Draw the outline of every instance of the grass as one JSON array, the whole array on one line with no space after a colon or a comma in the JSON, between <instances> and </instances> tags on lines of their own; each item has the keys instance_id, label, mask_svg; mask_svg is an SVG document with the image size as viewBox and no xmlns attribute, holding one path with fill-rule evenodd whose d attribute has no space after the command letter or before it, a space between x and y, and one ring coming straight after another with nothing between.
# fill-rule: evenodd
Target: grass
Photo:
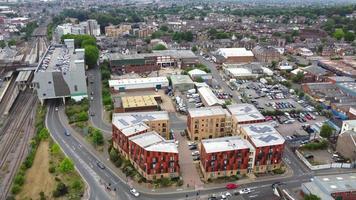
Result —
<instances>
[{"instance_id":1,"label":"grass","mask_svg":"<svg viewBox=\"0 0 356 200\"><path fill-rule=\"evenodd\" d=\"M102 102L106 111L112 111L114 107L113 106L112 98L111 95L108 81L109 81L111 73L109 68L109 64L106 62L100 66L102 83Z\"/></svg>"},{"instance_id":2,"label":"grass","mask_svg":"<svg viewBox=\"0 0 356 200\"><path fill-rule=\"evenodd\" d=\"M75 102L74 100L70 100L66 105L65 110L65 112L68 118L70 124L79 122L88 121L89 117L88 113L89 107L89 102L87 98L86 98L79 102Z\"/></svg>"},{"instance_id":3,"label":"grass","mask_svg":"<svg viewBox=\"0 0 356 200\"><path fill-rule=\"evenodd\" d=\"M320 142L314 142L306 144L301 147L301 149L312 150L322 150L327 148L328 146L328 142L327 140L323 140Z\"/></svg>"}]
</instances>

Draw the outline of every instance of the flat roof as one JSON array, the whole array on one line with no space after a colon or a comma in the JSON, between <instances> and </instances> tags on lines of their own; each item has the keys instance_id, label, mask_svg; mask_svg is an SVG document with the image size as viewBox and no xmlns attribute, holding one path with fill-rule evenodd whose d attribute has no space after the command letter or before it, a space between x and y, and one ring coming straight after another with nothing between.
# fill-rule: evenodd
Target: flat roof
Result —
<instances>
[{"instance_id":1,"label":"flat roof","mask_svg":"<svg viewBox=\"0 0 356 200\"><path fill-rule=\"evenodd\" d=\"M17 77L15 82L21 82L28 81L30 76L32 72L33 71L20 71Z\"/></svg>"},{"instance_id":2,"label":"flat roof","mask_svg":"<svg viewBox=\"0 0 356 200\"><path fill-rule=\"evenodd\" d=\"M170 77L173 85L178 84L188 83L189 84L194 84L194 83L191 78L187 75L171 75Z\"/></svg>"},{"instance_id":3,"label":"flat roof","mask_svg":"<svg viewBox=\"0 0 356 200\"><path fill-rule=\"evenodd\" d=\"M141 122L139 123L130 125L121 129L121 131L124 135L128 137L136 133L138 133L149 129L149 126L144 123L145 122Z\"/></svg>"},{"instance_id":4,"label":"flat roof","mask_svg":"<svg viewBox=\"0 0 356 200\"><path fill-rule=\"evenodd\" d=\"M200 94L201 98L203 98L208 105L209 106L217 105L221 105L225 102L217 98L215 94L214 94L210 88L211 87L201 87L199 88L198 89L198 93Z\"/></svg>"},{"instance_id":5,"label":"flat roof","mask_svg":"<svg viewBox=\"0 0 356 200\"><path fill-rule=\"evenodd\" d=\"M190 50L162 50L160 51L154 51L151 53L132 54L127 55L116 53L111 54L110 57L111 60L124 60L139 59L143 59L149 57L169 56L171 57L178 58L197 58L197 56Z\"/></svg>"},{"instance_id":6,"label":"flat roof","mask_svg":"<svg viewBox=\"0 0 356 200\"><path fill-rule=\"evenodd\" d=\"M356 96L356 82L344 82L340 83L335 84L340 87L343 90L352 96Z\"/></svg>"},{"instance_id":7,"label":"flat roof","mask_svg":"<svg viewBox=\"0 0 356 200\"><path fill-rule=\"evenodd\" d=\"M178 153L178 151L177 147L174 142L175 141L170 140L166 140L157 133L155 131L151 131L138 135L134 136L128 139L143 148L147 151L161 152L174 153Z\"/></svg>"},{"instance_id":8,"label":"flat roof","mask_svg":"<svg viewBox=\"0 0 356 200\"><path fill-rule=\"evenodd\" d=\"M330 79L336 82L355 82L355 79L350 77L344 76L332 76L327 78Z\"/></svg>"},{"instance_id":9,"label":"flat roof","mask_svg":"<svg viewBox=\"0 0 356 200\"><path fill-rule=\"evenodd\" d=\"M230 113L236 118L238 122L245 122L257 120L264 120L265 118L258 110L254 105L250 104L242 103L243 104L238 104L228 105L227 108Z\"/></svg>"},{"instance_id":10,"label":"flat roof","mask_svg":"<svg viewBox=\"0 0 356 200\"><path fill-rule=\"evenodd\" d=\"M191 117L205 117L209 116L226 115L231 115L226 110L219 106L211 106L213 107L208 107L194 108L188 109L188 112Z\"/></svg>"},{"instance_id":11,"label":"flat roof","mask_svg":"<svg viewBox=\"0 0 356 200\"><path fill-rule=\"evenodd\" d=\"M138 112L118 113L114 113L112 117L112 124L114 124L117 128L121 130L121 129L125 128L134 124L137 124L141 122L152 121L169 120L169 116L167 111L153 111L149 112Z\"/></svg>"},{"instance_id":12,"label":"flat roof","mask_svg":"<svg viewBox=\"0 0 356 200\"><path fill-rule=\"evenodd\" d=\"M274 127L268 124L255 124L251 125L241 125L241 127L256 147L260 147L267 146L284 144L285 140Z\"/></svg>"},{"instance_id":13,"label":"flat roof","mask_svg":"<svg viewBox=\"0 0 356 200\"><path fill-rule=\"evenodd\" d=\"M122 105L123 108L132 108L139 107L152 106L156 106L158 105L156 100L155 99L156 97L160 97L160 95L147 95L145 96L129 96L121 97Z\"/></svg>"},{"instance_id":14,"label":"flat roof","mask_svg":"<svg viewBox=\"0 0 356 200\"><path fill-rule=\"evenodd\" d=\"M233 136L229 137L226 137L209 139L205 139L201 141L202 145L203 145L206 152L207 153L214 153L218 152L231 151L243 149L254 149L254 147L246 140L245 140L238 136Z\"/></svg>"},{"instance_id":15,"label":"flat roof","mask_svg":"<svg viewBox=\"0 0 356 200\"><path fill-rule=\"evenodd\" d=\"M168 81L167 77L149 77L147 78L135 78L129 79L113 80L109 80L109 85L110 87L119 86L140 84L153 83L159 83L164 82L168 83Z\"/></svg>"},{"instance_id":16,"label":"flat roof","mask_svg":"<svg viewBox=\"0 0 356 200\"><path fill-rule=\"evenodd\" d=\"M356 173L345 173L347 174L330 175L320 176L316 176L315 175L313 183L314 182L318 185L319 185L329 194L346 191L356 191Z\"/></svg>"},{"instance_id":17,"label":"flat roof","mask_svg":"<svg viewBox=\"0 0 356 200\"><path fill-rule=\"evenodd\" d=\"M45 54L40 62L36 71L44 72L45 71L52 71L50 72L59 71L57 72L64 71L68 71L70 70L70 66L74 66L74 63L76 59L76 56L71 52L69 48L66 47L66 45L52 45L50 46L49 46Z\"/></svg>"},{"instance_id":18,"label":"flat roof","mask_svg":"<svg viewBox=\"0 0 356 200\"><path fill-rule=\"evenodd\" d=\"M252 57L254 56L251 50L246 50L246 48L219 48L217 51L217 53L225 58L232 57L243 57L248 56Z\"/></svg>"}]
</instances>

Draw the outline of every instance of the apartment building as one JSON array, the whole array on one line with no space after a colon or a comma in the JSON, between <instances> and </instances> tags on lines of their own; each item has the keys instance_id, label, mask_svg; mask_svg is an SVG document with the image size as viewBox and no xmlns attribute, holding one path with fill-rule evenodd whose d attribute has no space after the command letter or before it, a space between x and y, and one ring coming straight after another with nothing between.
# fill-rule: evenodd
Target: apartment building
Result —
<instances>
[{"instance_id":1,"label":"apartment building","mask_svg":"<svg viewBox=\"0 0 356 200\"><path fill-rule=\"evenodd\" d=\"M200 166L205 180L228 176L241 175L251 173L254 167L255 152L255 148L246 140L238 136L234 136L230 137L226 137L202 140L201 143L200 153L201 159Z\"/></svg>"},{"instance_id":2,"label":"apartment building","mask_svg":"<svg viewBox=\"0 0 356 200\"><path fill-rule=\"evenodd\" d=\"M150 131L155 131L163 137L167 139L171 138L170 137L169 132L169 117L167 111L154 111L156 112L124 113L114 113L112 117L112 122L113 146L123 155L128 158L128 141L130 137L143 133Z\"/></svg>"},{"instance_id":3,"label":"apartment building","mask_svg":"<svg viewBox=\"0 0 356 200\"><path fill-rule=\"evenodd\" d=\"M129 24L122 24L118 26L117 26L110 25L105 27L105 35L108 37L119 37L121 36L130 34L131 29L131 25Z\"/></svg>"},{"instance_id":4,"label":"apartment building","mask_svg":"<svg viewBox=\"0 0 356 200\"><path fill-rule=\"evenodd\" d=\"M65 103L65 97L69 97L77 101L79 101L86 97L88 97L85 70L84 49L74 49L74 39L66 39L63 45L56 44L54 45L50 45L44 55L39 62L34 74L34 78L33 82L39 99L43 104L45 99L51 99L62 98Z\"/></svg>"},{"instance_id":5,"label":"apartment building","mask_svg":"<svg viewBox=\"0 0 356 200\"><path fill-rule=\"evenodd\" d=\"M231 135L231 115L224 109L219 106L214 106L212 107L206 107L190 109L188 110L187 125L187 129L189 136L191 140L200 140L210 138L214 138Z\"/></svg>"},{"instance_id":6,"label":"apartment building","mask_svg":"<svg viewBox=\"0 0 356 200\"><path fill-rule=\"evenodd\" d=\"M244 124L251 124L265 122L265 118L258 110L255 106L251 104L242 103L238 104L228 105L227 108L232 117L232 128L233 132L239 133L239 131L238 126Z\"/></svg>"},{"instance_id":7,"label":"apartment building","mask_svg":"<svg viewBox=\"0 0 356 200\"><path fill-rule=\"evenodd\" d=\"M179 163L178 149L173 140L169 141L166 140L154 131L148 132L133 136L129 138L129 157L132 164L137 169L140 174L148 180L153 180L163 178L171 178L178 177L180 168Z\"/></svg>"},{"instance_id":8,"label":"apartment building","mask_svg":"<svg viewBox=\"0 0 356 200\"><path fill-rule=\"evenodd\" d=\"M249 125L240 125L241 135L244 139L248 140L253 146L255 149L254 172L257 173L262 173L276 169L281 167L283 151L284 150L285 140L279 133L278 131L268 124L253 124Z\"/></svg>"}]
</instances>

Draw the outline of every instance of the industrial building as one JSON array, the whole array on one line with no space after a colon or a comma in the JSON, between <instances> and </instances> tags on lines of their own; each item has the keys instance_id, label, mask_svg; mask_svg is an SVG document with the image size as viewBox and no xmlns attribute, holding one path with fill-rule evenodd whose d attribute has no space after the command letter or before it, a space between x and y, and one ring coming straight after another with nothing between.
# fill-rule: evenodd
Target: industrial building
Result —
<instances>
[{"instance_id":1,"label":"industrial building","mask_svg":"<svg viewBox=\"0 0 356 200\"><path fill-rule=\"evenodd\" d=\"M205 181L209 179L215 179L221 177L235 176L244 175L253 172L254 161L255 157L255 150L253 146L246 140L238 136L234 136L230 137L226 137L202 140L201 143L200 155L201 159L200 165Z\"/></svg>"},{"instance_id":2,"label":"industrial building","mask_svg":"<svg viewBox=\"0 0 356 200\"><path fill-rule=\"evenodd\" d=\"M158 89L165 88L169 86L169 82L167 78L165 77L150 77L146 78L141 78L129 79L113 80L109 80L109 87L111 88L112 92L124 92L128 90L132 90L153 89Z\"/></svg>"},{"instance_id":3,"label":"industrial building","mask_svg":"<svg viewBox=\"0 0 356 200\"><path fill-rule=\"evenodd\" d=\"M256 151L255 157L254 170L255 173L263 173L277 169L281 167L282 161L282 157L284 149L285 143L285 139L279 133L279 132L270 125L266 124L254 124L250 125L240 125L240 135L245 139L249 141L254 147Z\"/></svg>"},{"instance_id":4,"label":"industrial building","mask_svg":"<svg viewBox=\"0 0 356 200\"><path fill-rule=\"evenodd\" d=\"M317 196L323 200L332 200L337 199L348 200L352 200L356 199L356 173L346 173L344 174L331 175L319 176L315 176L311 182L302 183L302 190L304 194L313 194Z\"/></svg>"},{"instance_id":5,"label":"industrial building","mask_svg":"<svg viewBox=\"0 0 356 200\"><path fill-rule=\"evenodd\" d=\"M261 63L253 62L255 63L235 64L223 64L223 68L224 72L227 76L231 78L242 79L256 79L261 76L268 75L266 76L271 76L273 75L273 71L266 67Z\"/></svg>"},{"instance_id":6,"label":"industrial building","mask_svg":"<svg viewBox=\"0 0 356 200\"><path fill-rule=\"evenodd\" d=\"M114 98L114 110L116 113L127 112L141 112L151 110L158 110L159 104L162 100L160 95L148 95L144 96L129 96Z\"/></svg>"},{"instance_id":7,"label":"industrial building","mask_svg":"<svg viewBox=\"0 0 356 200\"><path fill-rule=\"evenodd\" d=\"M214 55L213 59L216 63L220 63L220 64L224 63L231 64L242 63L246 63L253 62L254 60L254 56L252 52L253 51L247 50L244 48L221 48L217 50L215 55Z\"/></svg>"},{"instance_id":8,"label":"industrial building","mask_svg":"<svg viewBox=\"0 0 356 200\"><path fill-rule=\"evenodd\" d=\"M70 97L76 101L79 101L88 96L87 93L87 88L85 70L84 49L74 49L74 39L66 39L64 45L50 45L35 70L33 83L37 91L38 97L42 103L47 99L62 98L64 102L66 97Z\"/></svg>"},{"instance_id":9,"label":"industrial building","mask_svg":"<svg viewBox=\"0 0 356 200\"><path fill-rule=\"evenodd\" d=\"M223 105L224 103L224 101L219 99L213 92L210 87L200 87L199 89L198 87L198 92L202 101L202 102L206 107Z\"/></svg>"},{"instance_id":10,"label":"industrial building","mask_svg":"<svg viewBox=\"0 0 356 200\"><path fill-rule=\"evenodd\" d=\"M172 75L170 76L172 85L172 89L176 91L177 90L183 92L194 88L194 83L188 75Z\"/></svg>"},{"instance_id":11,"label":"industrial building","mask_svg":"<svg viewBox=\"0 0 356 200\"><path fill-rule=\"evenodd\" d=\"M160 51L155 51L151 53L134 54L126 55L115 53L110 55L110 66L113 72L120 74L133 73L147 73L161 69L161 67L173 67L182 68L191 67L198 63L199 63L199 59L192 51L188 50L164 50Z\"/></svg>"},{"instance_id":12,"label":"industrial building","mask_svg":"<svg viewBox=\"0 0 356 200\"><path fill-rule=\"evenodd\" d=\"M203 139L220 137L227 136L231 134L231 117L230 113L226 110L219 106L215 106L211 107L206 107L189 109L188 111L187 124L187 128L188 134L191 140L195 140L195 141Z\"/></svg>"}]
</instances>

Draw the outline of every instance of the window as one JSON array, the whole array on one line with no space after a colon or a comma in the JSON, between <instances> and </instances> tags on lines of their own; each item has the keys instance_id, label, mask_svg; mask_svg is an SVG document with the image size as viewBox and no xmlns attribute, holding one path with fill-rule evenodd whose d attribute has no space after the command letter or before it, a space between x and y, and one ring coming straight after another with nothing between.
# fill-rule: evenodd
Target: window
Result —
<instances>
[{"instance_id":1,"label":"window","mask_svg":"<svg viewBox=\"0 0 356 200\"><path fill-rule=\"evenodd\" d=\"M170 161L174 161L175 160L173 155L172 157L171 155L170 160Z\"/></svg>"},{"instance_id":2,"label":"window","mask_svg":"<svg viewBox=\"0 0 356 200\"><path fill-rule=\"evenodd\" d=\"M74 90L77 91L78 91L78 89L77 85L74 85Z\"/></svg>"},{"instance_id":3,"label":"window","mask_svg":"<svg viewBox=\"0 0 356 200\"><path fill-rule=\"evenodd\" d=\"M152 159L153 164L154 163L156 163L156 158L154 156Z\"/></svg>"}]
</instances>

